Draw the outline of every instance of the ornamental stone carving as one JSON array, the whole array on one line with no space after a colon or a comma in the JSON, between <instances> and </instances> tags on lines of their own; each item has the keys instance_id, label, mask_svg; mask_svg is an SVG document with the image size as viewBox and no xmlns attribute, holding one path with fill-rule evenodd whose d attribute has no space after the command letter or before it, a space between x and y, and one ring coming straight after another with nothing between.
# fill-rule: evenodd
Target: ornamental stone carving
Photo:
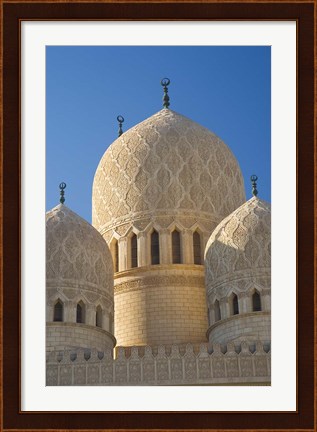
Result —
<instances>
[{"instance_id":1,"label":"ornamental stone carving","mask_svg":"<svg viewBox=\"0 0 317 432\"><path fill-rule=\"evenodd\" d=\"M232 288L233 281L242 288L246 289L250 281L257 282L258 276L260 286L264 280L269 283L267 288L270 288L271 244L271 211L270 204L263 201L254 196L221 222L213 232L208 241L205 252L206 282L207 290L208 294L213 293L216 288L230 283Z\"/></svg>"},{"instance_id":2,"label":"ornamental stone carving","mask_svg":"<svg viewBox=\"0 0 317 432\"><path fill-rule=\"evenodd\" d=\"M210 343L226 343L231 339L237 342L246 337L250 340L261 340L266 343L270 340L270 293L271 257L270 253L271 237L271 209L269 204L257 198L253 197L221 222L213 232L208 241L205 252L205 271L208 307L212 312L210 326L207 333ZM230 362L231 373L235 374L232 360ZM248 360L244 359L243 365L248 364ZM236 302L235 307L233 303L234 297Z\"/></svg>"},{"instance_id":3,"label":"ornamental stone carving","mask_svg":"<svg viewBox=\"0 0 317 432\"><path fill-rule=\"evenodd\" d=\"M122 134L105 153L99 164L95 175L93 187L93 225L103 234L111 227L137 219L141 213L143 217L161 214L181 214L185 212L190 216L205 215L208 220L213 216L218 222L244 202L245 198L243 180L238 163L228 147L215 135L207 129L179 114L168 109L164 109Z\"/></svg>"},{"instance_id":4,"label":"ornamental stone carving","mask_svg":"<svg viewBox=\"0 0 317 432\"><path fill-rule=\"evenodd\" d=\"M113 267L111 254L106 242L98 232L87 222L64 205L60 204L46 214L46 278L48 286L54 286L69 285L64 281L69 281L70 285L75 285L76 289L89 287L106 292L113 296Z\"/></svg>"},{"instance_id":5,"label":"ornamental stone carving","mask_svg":"<svg viewBox=\"0 0 317 432\"><path fill-rule=\"evenodd\" d=\"M193 346L187 343L185 351L183 346L176 345L170 346L160 346L156 349L146 346L143 351L139 348L133 346L130 357L129 348L125 349L119 346L117 358L113 358L109 351L104 353L93 353L86 350L66 351L60 353L54 352L47 356L46 385L50 386L65 385L105 385L109 386L164 385L190 385L194 384L213 385L234 383L251 385L270 384L270 354L269 347L265 347L260 341L251 344L243 340L239 346L229 342L227 346L201 344L199 351L194 351Z\"/></svg>"}]
</instances>

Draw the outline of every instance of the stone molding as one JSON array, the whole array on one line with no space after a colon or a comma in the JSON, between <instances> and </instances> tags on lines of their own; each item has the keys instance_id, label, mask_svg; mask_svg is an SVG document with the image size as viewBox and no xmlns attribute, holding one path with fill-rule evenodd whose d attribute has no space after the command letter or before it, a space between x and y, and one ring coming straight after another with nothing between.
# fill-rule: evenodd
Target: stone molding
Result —
<instances>
[{"instance_id":1,"label":"stone molding","mask_svg":"<svg viewBox=\"0 0 317 432\"><path fill-rule=\"evenodd\" d=\"M60 298L66 302L75 302L80 298L87 304L96 306L101 303L105 309L113 310L113 296L104 290L89 286L81 285L75 283L71 284L60 284L56 281L48 280L46 283L46 293L47 297L46 302L48 306L54 306L55 301Z\"/></svg>"},{"instance_id":2,"label":"stone molding","mask_svg":"<svg viewBox=\"0 0 317 432\"><path fill-rule=\"evenodd\" d=\"M270 385L270 368L271 360L270 351L266 351L261 341L254 344L243 342L236 348L233 343L229 343L224 347L215 343L210 350L207 344L201 344L198 352L196 355L193 345L187 344L184 352L176 345L172 345L170 350L163 346L159 346L155 355L152 347L132 347L128 350L122 347L117 348L117 357L113 359L113 351L109 349L103 353L81 349L74 351L54 352L47 355L46 373L46 386L96 385L124 386L145 385Z\"/></svg>"},{"instance_id":3,"label":"stone molding","mask_svg":"<svg viewBox=\"0 0 317 432\"><path fill-rule=\"evenodd\" d=\"M156 265L152 265L132 268L127 270L115 273L114 277L115 281L121 278L133 276L137 277L142 275L148 275L150 271L153 273L157 272L159 275L163 270L168 272L173 271L180 271L178 270L185 271L204 271L204 265L186 264L158 264Z\"/></svg>"},{"instance_id":4,"label":"stone molding","mask_svg":"<svg viewBox=\"0 0 317 432\"><path fill-rule=\"evenodd\" d=\"M138 234L142 232L148 233L150 231L154 228L158 230L168 229L171 223L175 222L185 229L189 229L192 233L196 230L197 226L203 231L211 232L221 221L223 217L212 215L207 212L199 212L199 215L194 211L179 210L169 209L169 211L156 211L154 215L152 211L145 213L135 214L132 221L129 218L121 223L117 222L112 223L110 226L103 229L99 229L99 231L108 244L114 237L117 238L124 237L132 230L136 230Z\"/></svg>"},{"instance_id":5,"label":"stone molding","mask_svg":"<svg viewBox=\"0 0 317 432\"><path fill-rule=\"evenodd\" d=\"M229 284L239 290L244 289L251 285L258 285L266 289L270 290L271 282L271 268L257 268L255 269L250 269L237 271L229 273L214 281L213 281L212 285L207 287L207 291L208 295L217 291L218 292L223 289L227 290L228 284Z\"/></svg>"},{"instance_id":6,"label":"stone molding","mask_svg":"<svg viewBox=\"0 0 317 432\"><path fill-rule=\"evenodd\" d=\"M162 275L158 274L151 276L144 276L134 280L129 280L121 283L117 283L114 290L116 295L126 292L139 290L143 289L147 289L149 287L158 286L162 287L163 286L193 286L195 287L200 286L204 286L204 276L199 276L185 275L187 276L169 274L171 275Z\"/></svg>"}]
</instances>

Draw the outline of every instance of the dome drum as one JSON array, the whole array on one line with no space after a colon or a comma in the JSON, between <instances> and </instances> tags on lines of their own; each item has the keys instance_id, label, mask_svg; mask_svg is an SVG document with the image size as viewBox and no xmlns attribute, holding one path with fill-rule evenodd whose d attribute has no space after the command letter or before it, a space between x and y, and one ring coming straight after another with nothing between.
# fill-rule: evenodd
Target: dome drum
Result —
<instances>
[{"instance_id":1,"label":"dome drum","mask_svg":"<svg viewBox=\"0 0 317 432\"><path fill-rule=\"evenodd\" d=\"M224 319L216 322L210 326L207 332L207 337L210 344L214 344L219 343L225 345L229 342L233 342L235 345L239 345L242 341L255 342L260 340L266 344L269 344L271 337L271 319L270 312L261 311L263 312L254 312L236 315Z\"/></svg>"},{"instance_id":2,"label":"dome drum","mask_svg":"<svg viewBox=\"0 0 317 432\"><path fill-rule=\"evenodd\" d=\"M66 349L72 350L81 348L90 349L95 349L102 352L109 348L112 349L116 343L114 336L110 332L98 327L94 327L90 325L67 322L47 322L46 327L46 351L48 352L56 350L64 351Z\"/></svg>"},{"instance_id":3,"label":"dome drum","mask_svg":"<svg viewBox=\"0 0 317 432\"><path fill-rule=\"evenodd\" d=\"M118 273L115 278L115 332L118 346L136 346L149 345L154 346L163 344L184 343L188 342L195 343L206 342L207 314L204 279L204 270L202 266L178 265L158 265L133 269L126 272Z\"/></svg>"},{"instance_id":4,"label":"dome drum","mask_svg":"<svg viewBox=\"0 0 317 432\"><path fill-rule=\"evenodd\" d=\"M233 315L233 297L236 296L239 313L249 313L262 310L263 311L271 311L271 300L270 289L266 288L259 288L258 285L255 289L254 287L241 291L229 289L225 290L231 294L226 294L222 297L220 297L220 293L224 294L223 290L219 291L215 290L207 299L208 305L209 321L210 325L222 319L226 319Z\"/></svg>"},{"instance_id":5,"label":"dome drum","mask_svg":"<svg viewBox=\"0 0 317 432\"><path fill-rule=\"evenodd\" d=\"M87 301L87 297L80 295L76 298L68 299L65 295L65 291L68 293L69 290L56 292L53 297L47 300L46 313L46 318L47 322L63 322L74 323L79 322L78 309L79 304L81 308L81 315L80 322L92 326L96 326L110 332L113 332L113 302L109 303L99 298L97 302L91 302ZM60 312L56 309L59 308Z\"/></svg>"},{"instance_id":6,"label":"dome drum","mask_svg":"<svg viewBox=\"0 0 317 432\"><path fill-rule=\"evenodd\" d=\"M119 236L116 232L108 242L113 259L115 272L120 272L135 268L147 266L154 264L171 264L175 263L182 264L191 264L203 265L203 253L210 234L205 225L194 223L190 228L186 228L176 219L166 228L157 222L154 224L150 223L143 232L132 226L125 235ZM156 233L157 251L157 256L155 261L153 257L153 233ZM175 250L175 249L178 248L178 257ZM209 224L209 227L214 225ZM182 220L184 224L184 217Z\"/></svg>"}]
</instances>

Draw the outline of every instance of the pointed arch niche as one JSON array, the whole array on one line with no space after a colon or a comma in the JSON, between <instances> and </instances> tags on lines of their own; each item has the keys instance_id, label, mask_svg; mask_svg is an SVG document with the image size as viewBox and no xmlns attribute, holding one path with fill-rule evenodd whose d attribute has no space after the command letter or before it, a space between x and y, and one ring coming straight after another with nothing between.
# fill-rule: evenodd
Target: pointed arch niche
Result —
<instances>
[{"instance_id":1,"label":"pointed arch niche","mask_svg":"<svg viewBox=\"0 0 317 432\"><path fill-rule=\"evenodd\" d=\"M130 244L131 262L131 268L138 267L138 252L137 235L134 233L133 233L130 240Z\"/></svg>"},{"instance_id":2,"label":"pointed arch niche","mask_svg":"<svg viewBox=\"0 0 317 432\"><path fill-rule=\"evenodd\" d=\"M103 316L102 309L100 305L98 305L96 309L96 327L98 327L102 328L103 320Z\"/></svg>"},{"instance_id":3,"label":"pointed arch niche","mask_svg":"<svg viewBox=\"0 0 317 432\"><path fill-rule=\"evenodd\" d=\"M81 301L77 303L76 312L76 322L79 323L85 323L85 303L84 305L83 301Z\"/></svg>"},{"instance_id":4,"label":"pointed arch niche","mask_svg":"<svg viewBox=\"0 0 317 432\"><path fill-rule=\"evenodd\" d=\"M256 290L255 290L252 296L252 311L261 311L262 309L261 302L261 298L259 292Z\"/></svg>"},{"instance_id":5,"label":"pointed arch niche","mask_svg":"<svg viewBox=\"0 0 317 432\"><path fill-rule=\"evenodd\" d=\"M194 264L200 265L202 264L202 260L201 241L201 237L200 233L196 230L193 234L193 248Z\"/></svg>"},{"instance_id":6,"label":"pointed arch niche","mask_svg":"<svg viewBox=\"0 0 317 432\"><path fill-rule=\"evenodd\" d=\"M151 234L151 265L160 264L160 251L159 236L158 232L154 229Z\"/></svg>"},{"instance_id":7,"label":"pointed arch niche","mask_svg":"<svg viewBox=\"0 0 317 432\"><path fill-rule=\"evenodd\" d=\"M181 238L180 233L176 228L172 233L172 263L175 264L179 264L182 262L181 255Z\"/></svg>"},{"instance_id":8,"label":"pointed arch niche","mask_svg":"<svg viewBox=\"0 0 317 432\"><path fill-rule=\"evenodd\" d=\"M230 311L230 315L235 315L239 314L239 304L237 295L234 293L231 294L229 301Z\"/></svg>"},{"instance_id":9,"label":"pointed arch niche","mask_svg":"<svg viewBox=\"0 0 317 432\"><path fill-rule=\"evenodd\" d=\"M53 321L56 322L63 322L64 318L64 307L63 303L59 298L54 305L53 317Z\"/></svg>"}]
</instances>

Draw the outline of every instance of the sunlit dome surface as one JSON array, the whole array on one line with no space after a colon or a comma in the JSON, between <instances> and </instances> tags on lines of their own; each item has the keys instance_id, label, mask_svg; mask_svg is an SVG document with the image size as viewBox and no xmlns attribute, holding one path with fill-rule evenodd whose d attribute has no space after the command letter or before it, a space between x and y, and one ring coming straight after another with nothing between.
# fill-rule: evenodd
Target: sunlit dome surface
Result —
<instances>
[{"instance_id":1,"label":"sunlit dome surface","mask_svg":"<svg viewBox=\"0 0 317 432\"><path fill-rule=\"evenodd\" d=\"M256 272L261 269L268 269L271 265L271 208L270 204L256 197L253 197L222 221L213 232L208 241L205 252L206 282L207 286L207 290L211 288L215 282L220 281L225 277L234 277L234 273L242 272L244 277L249 277L252 272Z\"/></svg>"},{"instance_id":2,"label":"sunlit dome surface","mask_svg":"<svg viewBox=\"0 0 317 432\"><path fill-rule=\"evenodd\" d=\"M93 225L102 233L112 226L135 219L140 216L169 215L181 211L184 215L213 217L218 222L245 202L244 184L239 165L229 148L211 131L191 120L169 109L163 109L156 114L133 127L115 140L103 156L96 171L93 187Z\"/></svg>"},{"instance_id":3,"label":"sunlit dome surface","mask_svg":"<svg viewBox=\"0 0 317 432\"><path fill-rule=\"evenodd\" d=\"M61 286L67 284L74 288L96 288L108 293L113 297L113 264L111 255L108 246L98 231L87 222L63 204L60 204L46 213L46 277L48 286Z\"/></svg>"}]
</instances>

